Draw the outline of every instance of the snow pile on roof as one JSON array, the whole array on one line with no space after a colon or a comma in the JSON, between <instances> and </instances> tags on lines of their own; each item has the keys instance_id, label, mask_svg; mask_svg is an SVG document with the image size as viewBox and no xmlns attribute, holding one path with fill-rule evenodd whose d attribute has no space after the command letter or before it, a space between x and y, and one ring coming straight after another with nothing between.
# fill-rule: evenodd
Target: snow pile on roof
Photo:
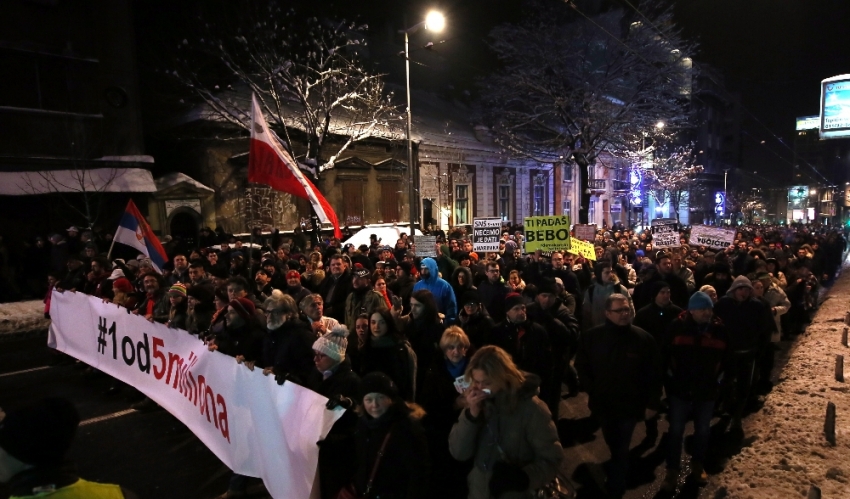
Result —
<instances>
[{"instance_id":1,"label":"snow pile on roof","mask_svg":"<svg viewBox=\"0 0 850 499\"><path fill-rule=\"evenodd\" d=\"M43 316L44 310L44 303L40 300L7 303L0 304L0 335L11 333L23 333L48 328L50 321Z\"/></svg>"},{"instance_id":2,"label":"snow pile on roof","mask_svg":"<svg viewBox=\"0 0 850 499\"><path fill-rule=\"evenodd\" d=\"M850 308L850 266L846 261L841 275L804 336L800 337L790 353L790 358L780 375L780 380L766 400L763 409L746 420L744 426L746 439L754 439L753 443L731 459L725 470L714 479L703 497L726 497L730 499L780 499L806 496L811 485L819 487L824 498L850 498L850 461L847 457L850 446L850 370L847 370L847 383L836 382L834 375L835 355L842 354L850 361L850 349L841 345L844 315ZM828 401L836 404L836 447L831 447L824 437L824 421Z\"/></svg>"},{"instance_id":3,"label":"snow pile on roof","mask_svg":"<svg viewBox=\"0 0 850 499\"><path fill-rule=\"evenodd\" d=\"M155 192L156 188L150 171L142 168L100 168L94 169L53 170L33 172L0 172L0 195L31 195L55 193L59 192L64 193L145 192Z\"/></svg>"},{"instance_id":4,"label":"snow pile on roof","mask_svg":"<svg viewBox=\"0 0 850 499\"><path fill-rule=\"evenodd\" d=\"M184 182L189 184L201 190L212 192L215 190L190 177L182 173L174 172L165 175L154 180L157 192Z\"/></svg>"}]
</instances>

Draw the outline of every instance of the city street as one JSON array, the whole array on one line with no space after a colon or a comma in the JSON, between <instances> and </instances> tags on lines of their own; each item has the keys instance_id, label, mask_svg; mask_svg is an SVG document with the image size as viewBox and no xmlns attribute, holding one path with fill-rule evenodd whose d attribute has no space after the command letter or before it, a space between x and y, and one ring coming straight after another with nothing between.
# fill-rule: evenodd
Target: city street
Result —
<instances>
[{"instance_id":1,"label":"city street","mask_svg":"<svg viewBox=\"0 0 850 499\"><path fill-rule=\"evenodd\" d=\"M128 408L140 395L126 388L118 395L110 396L105 394L112 380L104 375L88 373L67 358L55 365L56 359L46 347L46 333L0 340L0 403L12 407L43 396L61 395L74 401L83 420L70 455L83 477L101 482L118 483L136 492L140 498L158 498L209 499L225 491L230 472L185 426L162 409L144 414ZM558 429L566 455L564 471L578 487L578 497L590 499L602 496L604 477L603 463L608 459L608 452L601 435L586 406L586 394L563 401ZM638 425L632 442L633 472L626 499L670 498L658 492L664 474L663 447L666 424L662 417L659 423L659 438L645 441L646 432L643 424ZM688 483L682 483L677 498L698 498L700 490ZM715 449L714 457L706 466L712 475L720 470L724 457ZM257 479L252 488L256 497L268 497ZM8 497L4 489L0 487L0 499Z\"/></svg>"}]
</instances>

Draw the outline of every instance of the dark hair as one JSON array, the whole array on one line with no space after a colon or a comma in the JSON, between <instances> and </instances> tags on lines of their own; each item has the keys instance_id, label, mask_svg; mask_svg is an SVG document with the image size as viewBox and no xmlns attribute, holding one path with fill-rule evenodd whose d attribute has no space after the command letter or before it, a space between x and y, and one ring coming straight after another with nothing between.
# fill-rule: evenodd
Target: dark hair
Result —
<instances>
[{"instance_id":1,"label":"dark hair","mask_svg":"<svg viewBox=\"0 0 850 499\"><path fill-rule=\"evenodd\" d=\"M371 278L371 282L373 286L379 279L384 279L386 282L386 273L383 269L378 269L373 272Z\"/></svg>"},{"instance_id":2,"label":"dark hair","mask_svg":"<svg viewBox=\"0 0 850 499\"><path fill-rule=\"evenodd\" d=\"M201 268L205 269L206 267L204 260L199 259L195 259L190 262L189 266L190 270L192 268L198 269L196 268Z\"/></svg>"},{"instance_id":3,"label":"dark hair","mask_svg":"<svg viewBox=\"0 0 850 499\"><path fill-rule=\"evenodd\" d=\"M247 292L249 290L249 286L247 281L244 277L240 276L234 276L229 278L226 282L226 286L234 285L241 288L242 290Z\"/></svg>"},{"instance_id":4,"label":"dark hair","mask_svg":"<svg viewBox=\"0 0 850 499\"><path fill-rule=\"evenodd\" d=\"M428 323L435 323L439 322L439 314L436 302L432 293L426 289L421 289L412 293L411 298L424 305L425 307L425 311L422 318Z\"/></svg>"},{"instance_id":5,"label":"dark hair","mask_svg":"<svg viewBox=\"0 0 850 499\"><path fill-rule=\"evenodd\" d=\"M92 263L96 263L104 270L109 270L110 268L110 264L108 260L104 257L100 256L97 256L92 259Z\"/></svg>"},{"instance_id":6,"label":"dark hair","mask_svg":"<svg viewBox=\"0 0 850 499\"><path fill-rule=\"evenodd\" d=\"M218 287L214 290L214 297L225 303L229 303L229 299L226 287L226 285Z\"/></svg>"},{"instance_id":7,"label":"dark hair","mask_svg":"<svg viewBox=\"0 0 850 499\"><path fill-rule=\"evenodd\" d=\"M398 329L391 313L389 310L377 310L372 313L372 315L379 314L383 319L387 325L387 334L396 340L401 342L404 338L404 335ZM371 342L371 316L369 316L370 332L367 342ZM365 316L367 314L361 314L361 316Z\"/></svg>"}]
</instances>

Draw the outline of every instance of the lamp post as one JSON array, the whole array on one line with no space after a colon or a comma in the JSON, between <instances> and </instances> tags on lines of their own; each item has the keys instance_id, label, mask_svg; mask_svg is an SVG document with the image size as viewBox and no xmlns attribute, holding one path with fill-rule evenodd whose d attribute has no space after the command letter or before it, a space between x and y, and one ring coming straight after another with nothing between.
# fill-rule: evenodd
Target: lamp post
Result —
<instances>
[{"instance_id":1,"label":"lamp post","mask_svg":"<svg viewBox=\"0 0 850 499\"><path fill-rule=\"evenodd\" d=\"M435 11L430 11L425 20L409 28L400 31L404 36L404 48L407 104L407 125L406 132L409 188L410 237L414 238L414 225L419 203L416 193L416 186L414 180L414 173L412 143L411 133L412 127L411 101L410 80L409 35L417 32L423 28L436 32L441 32L445 24L443 15Z\"/></svg>"}]
</instances>

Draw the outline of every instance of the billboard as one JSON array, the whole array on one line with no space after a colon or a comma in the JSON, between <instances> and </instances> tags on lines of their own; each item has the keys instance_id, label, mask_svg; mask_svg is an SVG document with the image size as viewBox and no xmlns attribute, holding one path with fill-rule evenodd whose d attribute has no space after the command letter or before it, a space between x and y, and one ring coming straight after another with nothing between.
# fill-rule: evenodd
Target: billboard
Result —
<instances>
[{"instance_id":1,"label":"billboard","mask_svg":"<svg viewBox=\"0 0 850 499\"><path fill-rule=\"evenodd\" d=\"M796 117L796 131L810 130L819 129L820 125L820 116L807 116L803 117Z\"/></svg>"},{"instance_id":2,"label":"billboard","mask_svg":"<svg viewBox=\"0 0 850 499\"><path fill-rule=\"evenodd\" d=\"M829 78L822 81L820 114L821 118L819 136L823 139L850 137L850 73Z\"/></svg>"}]
</instances>

